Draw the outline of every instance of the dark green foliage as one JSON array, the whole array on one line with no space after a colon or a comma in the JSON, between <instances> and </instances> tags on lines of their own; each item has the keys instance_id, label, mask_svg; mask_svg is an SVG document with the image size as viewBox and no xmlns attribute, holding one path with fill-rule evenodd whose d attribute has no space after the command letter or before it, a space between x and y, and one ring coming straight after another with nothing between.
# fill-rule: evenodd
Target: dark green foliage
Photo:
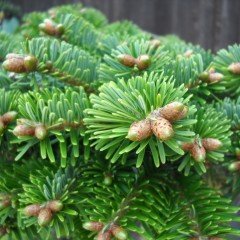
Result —
<instances>
[{"instance_id":1,"label":"dark green foliage","mask_svg":"<svg viewBox=\"0 0 240 240\"><path fill-rule=\"evenodd\" d=\"M173 35L157 36L144 31L129 21L122 21L109 24L105 16L96 9L84 8L82 4L57 6L46 12L36 12L25 15L21 25L16 32L10 35L0 32L0 165L0 238L4 240L53 240L57 239L80 240L97 240L108 234L111 240L218 240L229 239L233 234L239 239L240 231L232 226L232 221L239 225L238 206L233 206L231 199L236 199L240 193L240 100L239 96L240 56L239 45L229 46L227 50L220 50L217 55L184 41Z\"/></svg>"}]
</instances>

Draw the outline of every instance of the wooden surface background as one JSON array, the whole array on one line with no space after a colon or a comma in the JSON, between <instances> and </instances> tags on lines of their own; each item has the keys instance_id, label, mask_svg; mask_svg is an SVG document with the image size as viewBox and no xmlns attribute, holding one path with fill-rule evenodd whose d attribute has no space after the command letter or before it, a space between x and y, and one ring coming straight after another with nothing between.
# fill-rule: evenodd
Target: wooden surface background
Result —
<instances>
[{"instance_id":1,"label":"wooden surface background","mask_svg":"<svg viewBox=\"0 0 240 240\"><path fill-rule=\"evenodd\" d=\"M122 19L128 19L133 21L144 29L160 35L172 33L176 34L187 41L199 44L206 48L209 48L215 51L230 44L236 43L240 43L240 0L80 0L12 0L13 3L19 5L24 12L45 10L52 6L66 3L81 2L86 5L94 7L104 12L108 17L110 21L114 21Z\"/></svg>"}]
</instances>

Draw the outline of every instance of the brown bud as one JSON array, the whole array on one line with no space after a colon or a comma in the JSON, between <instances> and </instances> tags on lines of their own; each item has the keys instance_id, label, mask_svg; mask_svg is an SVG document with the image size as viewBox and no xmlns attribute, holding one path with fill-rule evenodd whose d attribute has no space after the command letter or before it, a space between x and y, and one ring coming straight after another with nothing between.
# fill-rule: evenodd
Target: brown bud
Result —
<instances>
[{"instance_id":1,"label":"brown bud","mask_svg":"<svg viewBox=\"0 0 240 240\"><path fill-rule=\"evenodd\" d=\"M41 226L45 226L49 224L52 220L52 216L53 218L51 210L48 208L43 208L45 209L41 209L38 216L38 224Z\"/></svg>"},{"instance_id":2,"label":"brown bud","mask_svg":"<svg viewBox=\"0 0 240 240\"><path fill-rule=\"evenodd\" d=\"M211 83L215 83L220 82L223 78L224 77L223 74L215 72L214 73L210 73L208 78L208 82Z\"/></svg>"},{"instance_id":3,"label":"brown bud","mask_svg":"<svg viewBox=\"0 0 240 240\"><path fill-rule=\"evenodd\" d=\"M40 140L41 140L45 139L47 135L47 131L46 127L42 125L38 125L37 127L36 125L35 132L35 137L39 139Z\"/></svg>"},{"instance_id":4,"label":"brown bud","mask_svg":"<svg viewBox=\"0 0 240 240\"><path fill-rule=\"evenodd\" d=\"M10 111L6 113L2 116L2 120L5 125L6 125L15 120L17 115L17 112L15 111Z\"/></svg>"},{"instance_id":5,"label":"brown bud","mask_svg":"<svg viewBox=\"0 0 240 240\"><path fill-rule=\"evenodd\" d=\"M207 82L209 78L209 72L205 71L203 72L199 75L199 79L203 81Z\"/></svg>"},{"instance_id":6,"label":"brown bud","mask_svg":"<svg viewBox=\"0 0 240 240\"><path fill-rule=\"evenodd\" d=\"M21 73L27 72L26 71L24 63L24 59L23 57L21 58L14 58L6 59L3 63L2 65L4 69L10 72Z\"/></svg>"},{"instance_id":7,"label":"brown bud","mask_svg":"<svg viewBox=\"0 0 240 240\"><path fill-rule=\"evenodd\" d=\"M160 40L156 39L154 39L150 41L150 45L154 48L158 48L161 44Z\"/></svg>"},{"instance_id":8,"label":"brown bud","mask_svg":"<svg viewBox=\"0 0 240 240\"><path fill-rule=\"evenodd\" d=\"M11 204L11 197L7 194L3 194L1 197L0 206L0 210L4 209L10 206Z\"/></svg>"},{"instance_id":9,"label":"brown bud","mask_svg":"<svg viewBox=\"0 0 240 240\"><path fill-rule=\"evenodd\" d=\"M98 240L111 240L111 232L110 231L106 231L108 232L100 233L98 234L97 239Z\"/></svg>"},{"instance_id":10,"label":"brown bud","mask_svg":"<svg viewBox=\"0 0 240 240\"><path fill-rule=\"evenodd\" d=\"M173 122L181 119L185 117L186 117L187 113L188 113L188 109L183 103L179 102L172 102L163 107L160 111L161 116L170 121L171 122Z\"/></svg>"},{"instance_id":11,"label":"brown bud","mask_svg":"<svg viewBox=\"0 0 240 240\"><path fill-rule=\"evenodd\" d=\"M128 138L132 141L141 141L145 139L150 137L152 135L151 124L150 120L148 119L144 119L146 120L140 120L142 121L135 122L130 126L127 137Z\"/></svg>"},{"instance_id":12,"label":"brown bud","mask_svg":"<svg viewBox=\"0 0 240 240\"><path fill-rule=\"evenodd\" d=\"M114 237L119 240L126 240L128 238L128 234L127 233L122 227L116 225L112 225L114 226L111 226L111 231Z\"/></svg>"},{"instance_id":13,"label":"brown bud","mask_svg":"<svg viewBox=\"0 0 240 240\"><path fill-rule=\"evenodd\" d=\"M39 29L44 32L50 35L55 35L55 26L54 22L50 19L45 19L44 22L39 24Z\"/></svg>"},{"instance_id":14,"label":"brown bud","mask_svg":"<svg viewBox=\"0 0 240 240\"><path fill-rule=\"evenodd\" d=\"M239 171L240 169L240 161L236 161L238 162L234 162L230 164L228 168L230 172L231 171Z\"/></svg>"},{"instance_id":15,"label":"brown bud","mask_svg":"<svg viewBox=\"0 0 240 240\"><path fill-rule=\"evenodd\" d=\"M51 70L53 68L53 64L52 61L46 61L45 66L45 67L47 70Z\"/></svg>"},{"instance_id":16,"label":"brown bud","mask_svg":"<svg viewBox=\"0 0 240 240\"><path fill-rule=\"evenodd\" d=\"M234 62L236 63L232 63L228 68L229 71L234 74L240 74L240 62Z\"/></svg>"},{"instance_id":17,"label":"brown bud","mask_svg":"<svg viewBox=\"0 0 240 240\"><path fill-rule=\"evenodd\" d=\"M25 136L34 136L35 134L35 127L27 125L18 125L14 128L13 133L14 135L18 137Z\"/></svg>"},{"instance_id":18,"label":"brown bud","mask_svg":"<svg viewBox=\"0 0 240 240\"><path fill-rule=\"evenodd\" d=\"M62 24L58 24L56 27L57 35L62 35L64 32L64 26Z\"/></svg>"},{"instance_id":19,"label":"brown bud","mask_svg":"<svg viewBox=\"0 0 240 240\"><path fill-rule=\"evenodd\" d=\"M39 25L40 30L47 34L51 36L61 36L63 34L64 30L64 28L62 24L58 24L58 25L50 19L45 19L44 22Z\"/></svg>"},{"instance_id":20,"label":"brown bud","mask_svg":"<svg viewBox=\"0 0 240 240\"><path fill-rule=\"evenodd\" d=\"M184 53L184 56L188 58L192 56L193 54L193 50L189 49Z\"/></svg>"},{"instance_id":21,"label":"brown bud","mask_svg":"<svg viewBox=\"0 0 240 240\"><path fill-rule=\"evenodd\" d=\"M210 67L208 71L210 73L215 73L215 69L212 67Z\"/></svg>"},{"instance_id":22,"label":"brown bud","mask_svg":"<svg viewBox=\"0 0 240 240\"><path fill-rule=\"evenodd\" d=\"M162 117L157 117L159 118L153 119L151 121L151 127L153 132L156 137L162 141L164 141L168 140L173 137L174 133L173 127L172 126L170 122L166 119Z\"/></svg>"},{"instance_id":23,"label":"brown bud","mask_svg":"<svg viewBox=\"0 0 240 240\"><path fill-rule=\"evenodd\" d=\"M24 213L27 217L28 216L38 216L41 209L40 205L38 204L33 204L31 205L30 205L26 207L25 206Z\"/></svg>"},{"instance_id":24,"label":"brown bud","mask_svg":"<svg viewBox=\"0 0 240 240\"><path fill-rule=\"evenodd\" d=\"M190 151L191 156L198 162L203 162L205 160L206 156L206 151L204 147L199 145L200 144L194 143L192 149Z\"/></svg>"},{"instance_id":25,"label":"brown bud","mask_svg":"<svg viewBox=\"0 0 240 240\"><path fill-rule=\"evenodd\" d=\"M189 110L187 106L184 106L184 107L178 118L178 120L185 118L187 115Z\"/></svg>"},{"instance_id":26,"label":"brown bud","mask_svg":"<svg viewBox=\"0 0 240 240\"><path fill-rule=\"evenodd\" d=\"M191 142L183 142L181 145L182 150L184 150L186 152L191 150L193 146L193 143Z\"/></svg>"},{"instance_id":27,"label":"brown bud","mask_svg":"<svg viewBox=\"0 0 240 240\"><path fill-rule=\"evenodd\" d=\"M133 67L135 65L136 61L136 60L133 56L125 54L119 54L117 58L119 62L125 66L129 67Z\"/></svg>"},{"instance_id":28,"label":"brown bud","mask_svg":"<svg viewBox=\"0 0 240 240\"><path fill-rule=\"evenodd\" d=\"M151 63L151 59L150 59L149 55L145 55L147 54L143 55L142 55L137 58L136 63L139 70L144 70L149 67Z\"/></svg>"},{"instance_id":29,"label":"brown bud","mask_svg":"<svg viewBox=\"0 0 240 240\"><path fill-rule=\"evenodd\" d=\"M62 210L63 208L63 203L59 200L52 200L54 201L50 201L47 205L47 209L48 208L53 212L58 212Z\"/></svg>"},{"instance_id":30,"label":"brown bud","mask_svg":"<svg viewBox=\"0 0 240 240\"><path fill-rule=\"evenodd\" d=\"M104 225L103 223L99 222L87 222L83 224L83 228L90 231L101 231L103 229Z\"/></svg>"},{"instance_id":31,"label":"brown bud","mask_svg":"<svg viewBox=\"0 0 240 240\"><path fill-rule=\"evenodd\" d=\"M222 142L220 140L213 138L204 138L203 140L202 138L202 143L203 147L207 150L212 151L219 149L222 145Z\"/></svg>"},{"instance_id":32,"label":"brown bud","mask_svg":"<svg viewBox=\"0 0 240 240\"><path fill-rule=\"evenodd\" d=\"M28 55L25 56L23 55L11 53L6 56L6 60L3 62L3 66L7 71L17 73L21 73L28 72L36 70L37 66L37 60L34 56Z\"/></svg>"},{"instance_id":33,"label":"brown bud","mask_svg":"<svg viewBox=\"0 0 240 240\"><path fill-rule=\"evenodd\" d=\"M36 70L38 61L37 58L31 55L28 55L24 57L24 65L27 72L31 72Z\"/></svg>"}]
</instances>

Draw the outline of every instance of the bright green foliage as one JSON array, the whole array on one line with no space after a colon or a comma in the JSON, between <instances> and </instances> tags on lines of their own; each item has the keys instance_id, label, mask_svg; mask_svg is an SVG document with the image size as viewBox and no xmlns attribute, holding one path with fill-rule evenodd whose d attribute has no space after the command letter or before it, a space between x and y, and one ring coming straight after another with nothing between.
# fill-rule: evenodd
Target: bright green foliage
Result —
<instances>
[{"instance_id":1,"label":"bright green foliage","mask_svg":"<svg viewBox=\"0 0 240 240\"><path fill-rule=\"evenodd\" d=\"M79 137L84 134L83 119L86 115L83 110L89 107L89 103L86 94L82 88L77 89L74 91L68 87L63 91L53 88L51 91L46 89L40 92L29 92L21 96L18 100L19 118L24 118L24 124L35 127L39 124L43 125L47 132L43 139L38 139L37 136L20 136L19 139L15 140L15 143L28 142L19 148L20 153L16 156L16 160L22 157L29 149L37 144L40 144L40 156L44 159L48 157L52 163L56 160L52 144L56 147L59 144L60 156L58 154L58 159L60 159L62 167L66 167L67 157L73 165L75 163L75 159L79 157ZM88 144L88 139L86 136L83 140L86 147L85 152L85 157L87 160L89 150L87 146ZM72 145L70 150L68 144Z\"/></svg>"},{"instance_id":2,"label":"bright green foliage","mask_svg":"<svg viewBox=\"0 0 240 240\"><path fill-rule=\"evenodd\" d=\"M229 69L229 66L233 63L240 62L240 46L236 44L232 46L227 47L229 48L227 49L223 49L218 52L216 57L214 59L212 65L217 71L223 73L224 75L224 81L222 81L223 86L226 88L226 92L232 96L236 96L239 95L240 91L239 83L240 79L240 75L232 73ZM218 93L222 95L222 92L218 92Z\"/></svg>"},{"instance_id":3,"label":"bright green foliage","mask_svg":"<svg viewBox=\"0 0 240 240\"><path fill-rule=\"evenodd\" d=\"M23 17L23 23L20 27L20 34L24 36L25 38L30 39L39 36L40 33L38 25L47 17L47 15L46 13L38 12L34 12L28 14Z\"/></svg>"},{"instance_id":4,"label":"bright green foliage","mask_svg":"<svg viewBox=\"0 0 240 240\"><path fill-rule=\"evenodd\" d=\"M97 28L101 28L106 26L108 22L108 21L105 15L101 12L96 9L87 7L89 8L84 8L80 10L80 13L81 17L82 17Z\"/></svg>"},{"instance_id":5,"label":"bright green foliage","mask_svg":"<svg viewBox=\"0 0 240 240\"><path fill-rule=\"evenodd\" d=\"M99 77L101 82L115 81L119 78L129 79L133 76L142 76L146 72L150 73L154 68L157 73L163 72L163 67L169 60L167 53L162 46L156 49L149 41L137 40L133 40L128 43L126 42L120 45L115 49L113 49L111 55L105 55L103 59L105 63L101 63ZM136 66L132 68L124 65L118 61L118 56L122 54L128 54L136 58L142 55L148 55L150 58L150 66L144 70L139 70Z\"/></svg>"},{"instance_id":6,"label":"bright green foliage","mask_svg":"<svg viewBox=\"0 0 240 240\"><path fill-rule=\"evenodd\" d=\"M220 113L221 110L227 116L230 121L231 119L231 128L234 133L238 133L240 129L240 98L239 96L236 100L232 100L229 98L225 98L223 101L223 102L215 104L217 105L217 109Z\"/></svg>"},{"instance_id":7,"label":"bright green foliage","mask_svg":"<svg viewBox=\"0 0 240 240\"><path fill-rule=\"evenodd\" d=\"M4 89L0 89L0 115L2 115L10 111L12 111L17 109L17 100L20 94L20 92L18 91L5 91Z\"/></svg>"},{"instance_id":8,"label":"bright green foliage","mask_svg":"<svg viewBox=\"0 0 240 240\"><path fill-rule=\"evenodd\" d=\"M44 74L49 74L56 78L60 80L76 86L82 85L88 90L92 91L91 87L94 87L97 83L93 82L98 79L96 69L99 61L91 57L89 53L65 42L60 42L56 40L47 39L43 38L35 38L27 43L28 53L34 55L38 60L38 70Z\"/></svg>"},{"instance_id":9,"label":"bright green foliage","mask_svg":"<svg viewBox=\"0 0 240 240\"><path fill-rule=\"evenodd\" d=\"M65 14L67 15L61 15L59 21L56 20L57 22L62 24L64 29L64 34L62 37L63 39L72 44L78 46L91 52L97 51L96 50L96 46L98 42L99 38L99 34L93 26L92 24L91 24L83 18L76 17L70 14Z\"/></svg>"},{"instance_id":10,"label":"bright green foliage","mask_svg":"<svg viewBox=\"0 0 240 240\"><path fill-rule=\"evenodd\" d=\"M104 28L104 32L108 34L114 33L116 32L118 33L124 38L126 35L129 35L131 36L139 34L143 34L143 32L138 26L131 22L126 20L122 21L120 21L110 24ZM123 36L121 35L125 35L125 36Z\"/></svg>"},{"instance_id":11,"label":"bright green foliage","mask_svg":"<svg viewBox=\"0 0 240 240\"><path fill-rule=\"evenodd\" d=\"M2 62L5 58L5 56L9 53L14 51L18 49L20 47L16 44L23 40L20 36L15 39L12 39L12 36L9 34L2 32L0 32L0 62Z\"/></svg>"},{"instance_id":12,"label":"bright green foliage","mask_svg":"<svg viewBox=\"0 0 240 240\"><path fill-rule=\"evenodd\" d=\"M54 240L58 239L79 240L101 240L104 235L108 234L107 240L228 240L233 235L238 239L240 235L239 228L232 225L240 223L238 215L239 206L233 206L231 200L236 203L240 193L240 100L239 96L240 70L240 45L229 46L227 50L220 50L216 55L197 46L185 42L174 35L158 36L148 33L129 21L121 21L109 24L105 15L92 8L84 8L82 4L57 6L46 12L37 12L24 15L21 26L11 36L0 31L0 165L0 238L4 240Z\"/></svg>"},{"instance_id":13,"label":"bright green foliage","mask_svg":"<svg viewBox=\"0 0 240 240\"><path fill-rule=\"evenodd\" d=\"M77 207L80 200L77 196L76 185L77 187L77 173L74 169L67 168L64 170L59 170L55 173L52 172L52 168L45 168L40 170L35 173L30 175L30 183L23 185L23 193L19 194L20 199L19 200L21 209L19 210L21 215L22 220L24 225L27 226L37 225L37 218L24 216L24 208L32 203L37 204L43 205L52 200L58 200L62 202L63 206L62 210L53 214L51 223L48 228L49 236L53 226L56 233L57 237L65 236L69 236L71 231L72 233L75 228L75 219L78 214L78 210Z\"/></svg>"},{"instance_id":14,"label":"bright green foliage","mask_svg":"<svg viewBox=\"0 0 240 240\"><path fill-rule=\"evenodd\" d=\"M193 93L196 99L201 102L204 102L207 96L211 95L214 90L224 91L225 88L219 83L211 83L204 81L199 78L202 73L207 69L206 63L202 55L197 53L189 57L183 55L179 55L173 59L170 63L166 65L165 70L165 74L168 76L174 76L176 86L183 84L189 89L188 93Z\"/></svg>"},{"instance_id":15,"label":"bright green foliage","mask_svg":"<svg viewBox=\"0 0 240 240\"><path fill-rule=\"evenodd\" d=\"M192 158L191 154L187 153L187 154L182 161L178 169L180 171L184 170L184 175L188 175L191 167L193 166L200 174L207 171L206 166L206 162L207 160L207 164L218 164L218 162L224 161L224 153L228 151L231 144L230 139L231 134L230 127L230 121L225 117L223 113L220 113L211 107L207 108L200 107L196 112L195 117L197 120L196 124L194 124L192 129L195 134L195 139L214 138L220 140L222 145L219 149L214 150L210 151L207 151L206 158L205 162L198 162Z\"/></svg>"},{"instance_id":16,"label":"bright green foliage","mask_svg":"<svg viewBox=\"0 0 240 240\"><path fill-rule=\"evenodd\" d=\"M203 68L206 69L212 61L213 57L210 51L207 51L200 47L201 46L190 44L191 43L186 43L180 40L181 39L176 39L174 35L172 41L171 38L173 36L164 37L167 39L162 39L160 37L160 42L163 43L164 43L165 48L170 52L173 58L183 56L186 58L192 58L190 57L196 55L200 54L203 60Z\"/></svg>"},{"instance_id":17,"label":"bright green foliage","mask_svg":"<svg viewBox=\"0 0 240 240\"><path fill-rule=\"evenodd\" d=\"M166 155L173 156L177 154L183 155L184 153L180 148L176 141L187 140L195 134L187 129L196 121L191 119L177 121L173 126L175 133L172 139L162 142L153 136L143 141L132 142L127 138L129 127L133 122L142 120L148 117L153 111L174 101L179 101L185 104L190 100L183 97L186 91L182 85L179 89L174 89L174 84L168 79L161 75L155 74L145 75L142 77L136 77L129 79L127 83L122 79L116 83L112 82L103 85L100 89L100 95L91 95L91 101L93 108L86 111L93 118L85 118L85 123L88 125L89 131L92 135L91 139L97 140L93 143L99 151L108 150L106 158L115 163L119 158L125 162L127 155L134 149L137 155L136 166L140 167L145 158L147 161L148 147L151 150L156 167L159 167L160 163L166 163ZM194 106L190 106L189 114L194 113Z\"/></svg>"},{"instance_id":18,"label":"bright green foliage","mask_svg":"<svg viewBox=\"0 0 240 240\"><path fill-rule=\"evenodd\" d=\"M31 161L29 162L23 161L21 165L15 164L11 166L8 163L2 164L4 171L1 171L0 177L1 181L0 188L1 193L10 196L10 203L8 207L1 210L0 214L1 222L1 226L6 226L9 232L9 239L22 239L26 238L33 239L43 239L38 233L37 235L37 230L35 226L32 226L28 228L24 228L24 226L20 223L21 219L18 211L19 207L19 199L18 194L23 191L22 184L29 183L29 176L34 169L41 169L41 164L36 161Z\"/></svg>"},{"instance_id":19,"label":"bright green foliage","mask_svg":"<svg viewBox=\"0 0 240 240\"><path fill-rule=\"evenodd\" d=\"M149 40L151 37L152 36L147 33L139 33L131 35L126 33L126 35L124 35L119 31L117 31L112 33L104 35L103 34L101 41L99 45L100 54L103 55L105 54L110 55L112 50L112 49L116 49L118 45L123 44L125 41L125 39L128 39L132 41L133 42L138 40L138 41L143 39L145 40Z\"/></svg>"}]
</instances>

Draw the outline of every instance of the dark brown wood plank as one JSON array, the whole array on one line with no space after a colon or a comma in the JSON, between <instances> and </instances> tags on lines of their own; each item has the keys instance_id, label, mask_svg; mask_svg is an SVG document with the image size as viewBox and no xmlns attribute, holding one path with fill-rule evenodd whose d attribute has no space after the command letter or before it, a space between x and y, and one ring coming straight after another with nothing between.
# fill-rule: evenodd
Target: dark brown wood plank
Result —
<instances>
[{"instance_id":1,"label":"dark brown wood plank","mask_svg":"<svg viewBox=\"0 0 240 240\"><path fill-rule=\"evenodd\" d=\"M215 11L214 32L214 44L213 49L215 50L226 47L227 45L239 42L239 34L240 30L239 22L240 16L239 12L240 8L240 1L238 0L215 0Z\"/></svg>"},{"instance_id":2,"label":"dark brown wood plank","mask_svg":"<svg viewBox=\"0 0 240 240\"><path fill-rule=\"evenodd\" d=\"M176 34L187 41L199 44L206 48L210 48L215 51L230 44L240 41L240 16L239 12L240 8L240 0L83 0L81 1L84 5L94 7L102 11L106 14L110 21L114 21L118 20L127 19L131 20L146 30L158 34ZM36 10L41 11L60 4L81 2L78 0L30 0L12 0L12 2L22 7L23 12L28 12Z\"/></svg>"}]
</instances>

